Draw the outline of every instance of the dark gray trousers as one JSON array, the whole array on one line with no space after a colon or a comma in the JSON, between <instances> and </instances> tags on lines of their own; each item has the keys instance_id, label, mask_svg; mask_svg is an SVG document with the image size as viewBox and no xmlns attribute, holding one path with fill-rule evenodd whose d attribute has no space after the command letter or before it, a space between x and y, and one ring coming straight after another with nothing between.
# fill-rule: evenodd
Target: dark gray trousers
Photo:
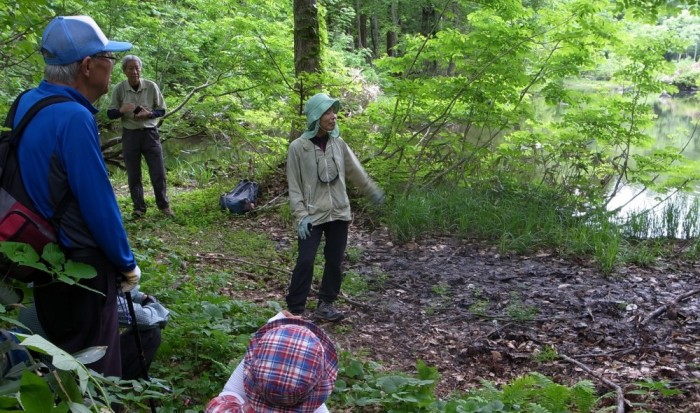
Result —
<instances>
[{"instance_id":1,"label":"dark gray trousers","mask_svg":"<svg viewBox=\"0 0 700 413\"><path fill-rule=\"evenodd\" d=\"M325 261L323 275L319 291L319 300L333 304L340 292L343 277L342 270L342 265L347 242L349 222L336 220L312 227L310 236L303 240L298 238L298 257L292 275L286 301L289 311L296 313L303 312L312 283L315 257L322 237L325 235L324 257Z\"/></svg>"},{"instance_id":2,"label":"dark gray trousers","mask_svg":"<svg viewBox=\"0 0 700 413\"><path fill-rule=\"evenodd\" d=\"M162 209L170 206L166 191L166 174L163 157L163 153L157 128L135 130L123 129L122 140L122 152L128 178L128 184L134 211L146 212L142 179L141 156L145 158L154 192L157 208Z\"/></svg>"}]
</instances>

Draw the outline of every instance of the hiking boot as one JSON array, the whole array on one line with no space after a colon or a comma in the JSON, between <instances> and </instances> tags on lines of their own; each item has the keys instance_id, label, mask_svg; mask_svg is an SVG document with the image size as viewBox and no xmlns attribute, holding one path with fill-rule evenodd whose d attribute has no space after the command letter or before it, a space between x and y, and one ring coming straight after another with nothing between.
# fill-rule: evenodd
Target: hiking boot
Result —
<instances>
[{"instance_id":1,"label":"hiking boot","mask_svg":"<svg viewBox=\"0 0 700 413\"><path fill-rule=\"evenodd\" d=\"M173 217L175 216L170 207L167 207L160 209L161 213L162 213L168 217Z\"/></svg>"},{"instance_id":2,"label":"hiking boot","mask_svg":"<svg viewBox=\"0 0 700 413\"><path fill-rule=\"evenodd\" d=\"M336 322L340 321L344 318L344 314L336 309L332 303L328 303L320 300L318 306L314 314L316 318L323 320L332 322Z\"/></svg>"},{"instance_id":3,"label":"hiking boot","mask_svg":"<svg viewBox=\"0 0 700 413\"><path fill-rule=\"evenodd\" d=\"M132 213L132 218L138 219L144 217L146 212L142 210L134 210Z\"/></svg>"}]
</instances>

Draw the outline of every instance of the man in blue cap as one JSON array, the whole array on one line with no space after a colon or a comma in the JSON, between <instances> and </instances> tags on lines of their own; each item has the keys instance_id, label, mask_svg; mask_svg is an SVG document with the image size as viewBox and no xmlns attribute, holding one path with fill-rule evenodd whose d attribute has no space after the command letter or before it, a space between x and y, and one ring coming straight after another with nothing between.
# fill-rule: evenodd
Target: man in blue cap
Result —
<instances>
[{"instance_id":1,"label":"man in blue cap","mask_svg":"<svg viewBox=\"0 0 700 413\"><path fill-rule=\"evenodd\" d=\"M108 40L92 18L85 16L61 16L53 19L45 29L41 42L41 52L45 61L44 79L38 87L24 94L20 100L15 119L15 126L32 105L44 97L58 95L67 97L68 101L54 104L42 109L27 126L18 149L18 156L22 180L37 210L45 217L51 218L56 213L59 201L70 193L70 200L61 217L58 230L58 241L69 259L91 265L97 270L97 276L81 283L89 289L58 282L34 284L34 295L39 320L50 340L70 354L92 346L106 346L106 353L102 358L87 366L106 376L121 376L120 346L117 311L117 293L119 288L127 292L139 282L140 272L129 244L101 151L93 103L108 91L111 74L116 58L113 53L132 49L131 43Z\"/></svg>"},{"instance_id":2,"label":"man in blue cap","mask_svg":"<svg viewBox=\"0 0 700 413\"><path fill-rule=\"evenodd\" d=\"M314 261L322 236L325 236L324 256L325 260L324 272L319 291L319 300L314 315L321 320L335 322L342 320L344 316L333 304L340 292L342 280L342 264L347 242L349 223L352 217L349 199L347 193L346 178L373 202L378 204L383 201L384 193L367 174L355 155L341 137L337 123L337 115L341 103L322 92L313 96L307 101L304 111L307 117L307 129L289 145L287 157L287 175L289 191L290 207L296 219L299 253L292 275L286 301L289 311L297 316L304 313L313 278Z\"/></svg>"}]
</instances>

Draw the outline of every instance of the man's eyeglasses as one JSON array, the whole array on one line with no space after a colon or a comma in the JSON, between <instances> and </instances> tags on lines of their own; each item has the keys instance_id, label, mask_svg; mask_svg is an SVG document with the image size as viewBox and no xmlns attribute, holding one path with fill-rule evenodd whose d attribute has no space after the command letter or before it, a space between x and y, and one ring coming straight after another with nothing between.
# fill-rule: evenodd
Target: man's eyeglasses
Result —
<instances>
[{"instance_id":1,"label":"man's eyeglasses","mask_svg":"<svg viewBox=\"0 0 700 413\"><path fill-rule=\"evenodd\" d=\"M118 59L116 56L112 55L97 54L95 55L89 56L92 58L102 58L109 59L114 65Z\"/></svg>"}]
</instances>

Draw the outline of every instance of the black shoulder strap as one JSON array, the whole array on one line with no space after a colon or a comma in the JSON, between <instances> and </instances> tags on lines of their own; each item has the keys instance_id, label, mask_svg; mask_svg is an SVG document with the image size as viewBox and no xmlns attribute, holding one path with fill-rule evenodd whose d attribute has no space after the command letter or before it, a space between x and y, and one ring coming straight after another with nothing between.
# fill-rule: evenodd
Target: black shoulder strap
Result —
<instances>
[{"instance_id":1,"label":"black shoulder strap","mask_svg":"<svg viewBox=\"0 0 700 413\"><path fill-rule=\"evenodd\" d=\"M66 96L56 95L48 96L37 101L26 113L15 128L13 127L17 106L20 99L27 91L25 91L14 101L6 120L6 126L13 128L12 135L14 145L18 145L24 131L29 123L39 111L48 106L57 103L69 101L72 100Z\"/></svg>"},{"instance_id":2,"label":"black shoulder strap","mask_svg":"<svg viewBox=\"0 0 700 413\"><path fill-rule=\"evenodd\" d=\"M4 125L7 129L13 129L14 118L15 116L18 104L22 96L29 91L29 89L24 91L13 101L13 102L7 115L5 120Z\"/></svg>"},{"instance_id":3,"label":"black shoulder strap","mask_svg":"<svg viewBox=\"0 0 700 413\"><path fill-rule=\"evenodd\" d=\"M13 129L10 135L11 139L11 144L16 150L24 131L29 123L40 110L50 105L62 102L70 101L71 99L65 96L57 95L48 96L41 99L32 105L20 121L15 129L13 126L18 104L22 96L30 90L25 90L15 99L5 120L5 127ZM58 205L53 216L50 220L55 229L58 230L61 219L72 199L72 193L69 191L63 196Z\"/></svg>"}]
</instances>

